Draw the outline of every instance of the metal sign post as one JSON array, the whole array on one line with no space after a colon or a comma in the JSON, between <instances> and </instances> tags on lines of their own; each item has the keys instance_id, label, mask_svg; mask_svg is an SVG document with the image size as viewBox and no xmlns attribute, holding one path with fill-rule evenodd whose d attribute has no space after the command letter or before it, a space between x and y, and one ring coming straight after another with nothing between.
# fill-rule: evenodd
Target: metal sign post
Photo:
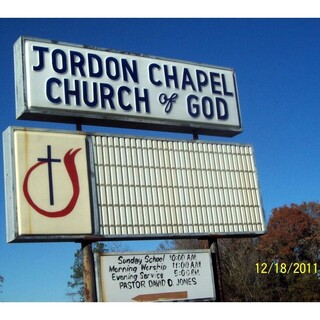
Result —
<instances>
[{"instance_id":1,"label":"metal sign post","mask_svg":"<svg viewBox=\"0 0 320 320\"><path fill-rule=\"evenodd\" d=\"M218 243L217 238L208 238L208 244L211 251L212 264L214 281L215 285L216 295L216 301L219 302L223 302L224 300L223 290L221 272L220 255L219 257Z\"/></svg>"},{"instance_id":2,"label":"metal sign post","mask_svg":"<svg viewBox=\"0 0 320 320\"><path fill-rule=\"evenodd\" d=\"M88 302L97 302L97 294L95 276L95 268L92 247L92 243L94 242L84 240L82 241L81 242L81 247L83 259L83 275L84 289L84 293L85 301Z\"/></svg>"},{"instance_id":3,"label":"metal sign post","mask_svg":"<svg viewBox=\"0 0 320 320\"><path fill-rule=\"evenodd\" d=\"M83 273L84 293L84 297L86 302L97 302L97 294L95 276L95 267L92 246L93 241L82 240L81 243L81 247L83 263ZM76 124L76 130L80 132L82 131L82 125L80 124Z\"/></svg>"}]
</instances>

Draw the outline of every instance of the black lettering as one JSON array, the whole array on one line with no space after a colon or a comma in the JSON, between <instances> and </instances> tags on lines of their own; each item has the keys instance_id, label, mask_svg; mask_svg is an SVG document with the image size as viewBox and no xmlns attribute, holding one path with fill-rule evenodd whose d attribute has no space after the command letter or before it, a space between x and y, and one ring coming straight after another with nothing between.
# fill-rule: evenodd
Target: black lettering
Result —
<instances>
[{"instance_id":1,"label":"black lettering","mask_svg":"<svg viewBox=\"0 0 320 320\"><path fill-rule=\"evenodd\" d=\"M131 104L125 104L124 101L123 93L125 92L126 93L129 95L131 94L131 90L128 88L124 86L121 86L118 90L118 99L119 105L123 110L127 111L131 111L132 109L132 108Z\"/></svg>"},{"instance_id":2,"label":"black lettering","mask_svg":"<svg viewBox=\"0 0 320 320\"><path fill-rule=\"evenodd\" d=\"M79 52L75 51L70 51L70 58L71 70L71 74L75 76L77 75L77 70L78 70L81 76L84 77L86 76L85 73L84 69L85 59L83 55Z\"/></svg>"},{"instance_id":3,"label":"black lettering","mask_svg":"<svg viewBox=\"0 0 320 320\"><path fill-rule=\"evenodd\" d=\"M60 104L62 101L60 97L59 96L55 97L53 97L52 90L53 85L58 85L56 86L60 87L62 83L61 82L59 79L55 78L51 78L47 80L46 87L46 95L49 101L55 104Z\"/></svg>"},{"instance_id":4,"label":"black lettering","mask_svg":"<svg viewBox=\"0 0 320 320\"><path fill-rule=\"evenodd\" d=\"M148 70L149 68L149 79L151 83L157 86L162 86L163 83L159 80L156 80L154 76L153 70L156 69L161 70L161 67L157 64L153 63L149 66Z\"/></svg>"},{"instance_id":5,"label":"black lettering","mask_svg":"<svg viewBox=\"0 0 320 320\"><path fill-rule=\"evenodd\" d=\"M47 47L33 46L33 51L37 51L39 53L38 58L38 64L37 66L33 66L33 70L36 71L40 71L45 67L44 58L44 54L45 52L49 52L49 49Z\"/></svg>"},{"instance_id":6,"label":"black lettering","mask_svg":"<svg viewBox=\"0 0 320 320\"><path fill-rule=\"evenodd\" d=\"M193 95L189 95L187 98L187 108L188 112L191 117L195 118L199 117L200 113L200 107L198 103L194 103L193 100L197 101L200 99L197 96Z\"/></svg>"},{"instance_id":7,"label":"black lettering","mask_svg":"<svg viewBox=\"0 0 320 320\"><path fill-rule=\"evenodd\" d=\"M224 95L229 96L234 96L233 92L228 91L226 83L225 75L223 73L222 75L222 86Z\"/></svg>"},{"instance_id":8,"label":"black lettering","mask_svg":"<svg viewBox=\"0 0 320 320\"><path fill-rule=\"evenodd\" d=\"M196 76L198 87L199 92L202 92L202 88L208 85L208 77L206 73L204 71L200 70L196 70Z\"/></svg>"},{"instance_id":9,"label":"black lettering","mask_svg":"<svg viewBox=\"0 0 320 320\"><path fill-rule=\"evenodd\" d=\"M175 65L174 67L173 65L171 74L170 75L168 67L166 64L164 67L164 73L166 85L166 87L171 88L170 82L173 81L174 85L174 88L179 88L178 80L177 69Z\"/></svg>"},{"instance_id":10,"label":"black lettering","mask_svg":"<svg viewBox=\"0 0 320 320\"><path fill-rule=\"evenodd\" d=\"M69 79L64 79L64 84L65 102L68 105L72 104L71 103L70 96L74 96L75 98L76 105L79 106L81 105L80 94L80 85L79 80L75 80L74 83L74 88L70 90L70 86Z\"/></svg>"},{"instance_id":11,"label":"black lettering","mask_svg":"<svg viewBox=\"0 0 320 320\"><path fill-rule=\"evenodd\" d=\"M220 74L219 73L211 72L210 73L211 87L211 91L213 94L217 94L221 95L223 93L216 88L217 87L221 87L221 85L220 81L215 81L215 78L220 78Z\"/></svg>"},{"instance_id":12,"label":"black lettering","mask_svg":"<svg viewBox=\"0 0 320 320\"><path fill-rule=\"evenodd\" d=\"M106 109L106 101L108 102L111 109L115 109L115 107L113 101L114 91L112 86L108 84L104 83L101 83L100 86L101 107L101 108ZM108 90L107 94L106 91L106 90Z\"/></svg>"},{"instance_id":13,"label":"black lettering","mask_svg":"<svg viewBox=\"0 0 320 320\"><path fill-rule=\"evenodd\" d=\"M61 74L66 73L68 68L67 65L67 60L66 55L64 51L59 49L55 49L52 53L52 66L54 71Z\"/></svg>"},{"instance_id":14,"label":"black lettering","mask_svg":"<svg viewBox=\"0 0 320 320\"><path fill-rule=\"evenodd\" d=\"M196 285L197 283L197 281L195 277L191 278L178 278L177 281L177 286L182 286L186 285L189 286Z\"/></svg>"},{"instance_id":15,"label":"black lettering","mask_svg":"<svg viewBox=\"0 0 320 320\"><path fill-rule=\"evenodd\" d=\"M188 69L186 68L184 68L182 78L182 89L185 90L187 86L191 86L192 90L196 91L196 88L193 82L192 78Z\"/></svg>"},{"instance_id":16,"label":"black lettering","mask_svg":"<svg viewBox=\"0 0 320 320\"><path fill-rule=\"evenodd\" d=\"M118 80L120 77L120 71L119 64L116 58L110 57L108 58L107 58L105 62L106 68L106 72L108 77L113 80Z\"/></svg>"},{"instance_id":17,"label":"black lettering","mask_svg":"<svg viewBox=\"0 0 320 320\"><path fill-rule=\"evenodd\" d=\"M131 67L126 59L121 59L123 76L124 81L128 82L129 81L128 74L129 74L132 80L136 83L138 83L138 73L137 64L136 60L132 60L132 65Z\"/></svg>"},{"instance_id":18,"label":"black lettering","mask_svg":"<svg viewBox=\"0 0 320 320\"><path fill-rule=\"evenodd\" d=\"M162 279L163 280L149 280L148 282L148 286L151 287L161 287L165 286L166 282L166 281Z\"/></svg>"},{"instance_id":19,"label":"black lettering","mask_svg":"<svg viewBox=\"0 0 320 320\"><path fill-rule=\"evenodd\" d=\"M92 83L92 87L91 94L92 98L90 102L89 98L90 94L89 95L88 85L87 81L84 81L83 84L83 99L85 104L90 107L96 107L98 103L97 87L97 83L96 82Z\"/></svg>"},{"instance_id":20,"label":"black lettering","mask_svg":"<svg viewBox=\"0 0 320 320\"><path fill-rule=\"evenodd\" d=\"M145 105L145 111L146 113L150 113L150 107L148 91L147 89L143 89L143 95L140 95L139 90L139 88L134 88L135 95L135 99L136 111L140 113L141 111L141 106L140 104L144 103Z\"/></svg>"},{"instance_id":21,"label":"black lettering","mask_svg":"<svg viewBox=\"0 0 320 320\"><path fill-rule=\"evenodd\" d=\"M217 117L220 120L227 120L229 116L228 112L228 108L227 103L224 99L220 98L216 98Z\"/></svg>"},{"instance_id":22,"label":"black lettering","mask_svg":"<svg viewBox=\"0 0 320 320\"><path fill-rule=\"evenodd\" d=\"M212 99L210 97L204 96L202 99L202 111L204 116L208 119L212 119L214 116L214 107Z\"/></svg>"},{"instance_id":23,"label":"black lettering","mask_svg":"<svg viewBox=\"0 0 320 320\"><path fill-rule=\"evenodd\" d=\"M95 77L97 78L102 77L103 72L102 67L102 61L100 57L98 55L89 53L88 56L88 64L89 76L91 77Z\"/></svg>"}]
</instances>

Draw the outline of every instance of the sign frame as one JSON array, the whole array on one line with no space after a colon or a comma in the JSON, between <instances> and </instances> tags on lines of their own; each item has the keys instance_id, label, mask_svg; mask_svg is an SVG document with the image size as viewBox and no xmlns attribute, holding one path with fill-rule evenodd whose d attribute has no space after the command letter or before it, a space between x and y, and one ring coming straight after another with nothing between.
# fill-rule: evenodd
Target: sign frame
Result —
<instances>
[{"instance_id":1,"label":"sign frame","mask_svg":"<svg viewBox=\"0 0 320 320\"><path fill-rule=\"evenodd\" d=\"M96 225L96 231L99 236L106 240L114 239L119 240L139 240L144 239L148 240L159 239L170 239L193 238L205 239L209 237L215 237L220 238L225 237L240 237L238 236L254 237L264 235L266 231L265 213L264 210L257 171L255 177L256 181L256 185L258 193L258 201L261 212L261 231L256 230L252 231L243 231L207 232L203 231L193 232L173 232L153 233L129 234L123 235L119 234L115 236L112 234L101 234L100 229L103 218L99 213L98 205L94 214ZM209 144L220 144L225 146L244 147L252 148L252 145L246 144L206 141L183 139L169 139L158 137L135 136L129 135L104 134L100 136L110 138L117 137L131 139L152 140L158 142L176 142L196 144L208 143ZM90 162L92 166L91 168L92 172L95 172L94 163L93 137L100 135L98 134L89 134L88 142L89 150L90 148L89 154L91 158ZM97 182L97 177L93 173L91 176L91 181L92 185L91 190L96 190L94 195L97 199L93 201L98 202L98 190L96 188ZM257 170L256 162L254 157L252 154L252 160L255 170Z\"/></svg>"},{"instance_id":2,"label":"sign frame","mask_svg":"<svg viewBox=\"0 0 320 320\"><path fill-rule=\"evenodd\" d=\"M28 37L20 37L15 44L14 48L15 64L16 102L16 119L82 124L107 126L149 130L167 131L187 133L193 133L231 137L242 132L242 125L236 78L234 69L183 61L117 51L61 42ZM206 72L217 75L217 79L211 81L211 86L216 85L219 89L210 89L219 94L206 95L201 93L202 87L196 88L192 82L193 91L200 96L195 96L194 104L203 104L202 108L211 109L212 123L205 121L201 107L197 107L199 113L188 120L177 118L150 115L146 114L142 116L138 115L130 116L127 112L121 113L110 112L106 113L90 111L84 111L79 107L70 110L55 106L52 102L48 108L41 105L30 105L31 98L40 92L44 95L45 88L40 89L38 83L37 93L33 93L34 89L28 80L31 73L26 64L30 54L25 48L25 42L32 42L45 45L52 45L77 50L92 50L95 55L102 54L117 55L124 58L133 59L151 64L156 61L159 65L164 62L171 66L178 65L180 69L184 67L197 68L202 72L197 81L206 73L202 70L211 70ZM224 78L219 80L219 75L224 75L228 75L233 97L227 97L233 104L231 110L233 120L226 119L222 121L214 118L219 114L216 98L225 97L222 92L229 93ZM162 101L160 89L152 87L149 94L153 102L159 99L155 105L159 108L170 102L178 104L169 98L174 96L179 100L175 91L184 92L180 87L176 90L166 88ZM124 92L126 98L129 91L131 96L133 90L129 86ZM186 74L187 83L191 86L190 73ZM152 81L155 83L160 82L158 74L157 79Z\"/></svg>"},{"instance_id":3,"label":"sign frame","mask_svg":"<svg viewBox=\"0 0 320 320\"><path fill-rule=\"evenodd\" d=\"M57 130L51 131L48 129L35 129L16 127L11 127L6 128L8 129L3 132L3 142L5 185L5 195L7 242L45 242L76 241L82 240L87 237L90 237L94 234L93 209L92 199L90 195L90 180L88 176L88 188L89 192L88 195L90 202L88 205L90 208L88 215L89 216L91 232L89 233L65 233L29 234L20 234L20 230L19 226L21 218L18 208L19 207L18 200L18 190L17 181L18 173L16 169L15 139L14 134L15 131L25 132L48 133L64 134L68 135L73 134L70 132ZM78 132L75 136L78 135L79 137L84 136L83 134ZM87 175L89 172L89 164L87 161ZM85 153L87 158L88 149L86 147Z\"/></svg>"},{"instance_id":4,"label":"sign frame","mask_svg":"<svg viewBox=\"0 0 320 320\"><path fill-rule=\"evenodd\" d=\"M120 138L150 140L163 143L166 142L189 143L198 145L203 143L216 144L216 142L206 141L208 142L201 141L159 138L121 135L90 133L74 131L56 130L33 128L9 127L3 134L5 177L6 207L7 227L7 242L37 242L60 241L75 241L84 240L93 241L116 240L164 239L187 238L227 237L242 236L253 237L265 234L266 230L265 218L257 173L255 171L257 188L258 204L261 211L261 217L259 221L261 228L250 231L252 229L229 229L226 231L203 231L177 231L154 233L150 232L134 233L107 233L101 232L101 224L103 218L99 212L98 203L98 195L96 171L94 160L94 151L92 141L93 137ZM14 130L37 132L61 133L68 134L73 133L76 135L86 136L86 149L89 179L89 188L91 204L92 234L84 234L74 235L70 234L62 235L45 235L19 236L17 232L17 215L15 175L16 175L14 161L15 157L13 143L13 134ZM248 147L251 145L243 145L236 143L219 143L224 146L237 147ZM255 160L252 154L252 159L255 170L256 170ZM127 225L120 226L127 228Z\"/></svg>"}]
</instances>

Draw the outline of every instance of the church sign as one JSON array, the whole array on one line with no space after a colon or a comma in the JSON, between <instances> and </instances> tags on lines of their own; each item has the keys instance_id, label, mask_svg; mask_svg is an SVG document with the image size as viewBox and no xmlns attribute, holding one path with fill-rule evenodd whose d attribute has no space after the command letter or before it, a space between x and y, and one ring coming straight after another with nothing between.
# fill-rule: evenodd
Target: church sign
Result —
<instances>
[{"instance_id":1,"label":"church sign","mask_svg":"<svg viewBox=\"0 0 320 320\"><path fill-rule=\"evenodd\" d=\"M17 119L38 120L87 124L182 132L227 136L233 136L242 132L241 120L235 72L231 69L142 55L137 55L109 50L24 37L20 37L15 44L16 113Z\"/></svg>"}]
</instances>

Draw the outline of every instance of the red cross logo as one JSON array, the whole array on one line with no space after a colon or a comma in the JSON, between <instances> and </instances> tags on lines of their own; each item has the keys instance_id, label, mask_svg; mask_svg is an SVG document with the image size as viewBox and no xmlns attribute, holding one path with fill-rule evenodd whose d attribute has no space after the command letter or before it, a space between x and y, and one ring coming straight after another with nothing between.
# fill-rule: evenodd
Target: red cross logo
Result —
<instances>
[{"instance_id":1,"label":"red cross logo","mask_svg":"<svg viewBox=\"0 0 320 320\"><path fill-rule=\"evenodd\" d=\"M50 205L54 205L53 180L53 172L52 167L53 163L60 163L62 159L53 159L51 152L51 145L47 145L47 158L37 158L38 162L33 165L27 172L23 182L23 192L26 199L30 206L36 211L40 214L50 218L57 218L66 216L72 212L77 202L79 195L80 191L79 180L77 170L75 163L75 157L81 148L75 150L71 149L67 151L64 157L63 161L72 185L73 191L72 196L68 204L62 210L54 211L48 211L41 208L34 202L29 192L29 187L28 182L32 172L42 165L47 164L48 166L49 195L50 201Z\"/></svg>"}]
</instances>

